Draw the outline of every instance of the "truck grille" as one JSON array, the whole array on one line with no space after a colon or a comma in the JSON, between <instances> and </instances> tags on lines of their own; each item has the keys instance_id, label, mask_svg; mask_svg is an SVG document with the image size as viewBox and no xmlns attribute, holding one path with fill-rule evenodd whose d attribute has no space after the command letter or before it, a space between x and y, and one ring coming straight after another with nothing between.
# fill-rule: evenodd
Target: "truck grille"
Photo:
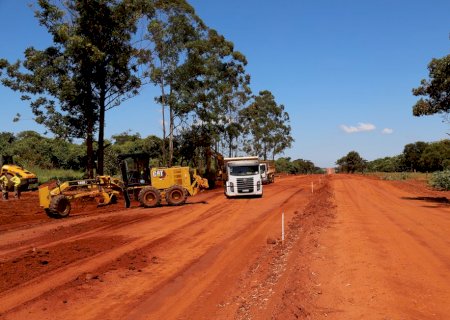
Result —
<instances>
[{"instance_id":1,"label":"truck grille","mask_svg":"<svg viewBox=\"0 0 450 320\"><path fill-rule=\"evenodd\" d=\"M238 178L237 181L237 189L238 193L249 193L254 191L254 179L252 178Z\"/></svg>"}]
</instances>

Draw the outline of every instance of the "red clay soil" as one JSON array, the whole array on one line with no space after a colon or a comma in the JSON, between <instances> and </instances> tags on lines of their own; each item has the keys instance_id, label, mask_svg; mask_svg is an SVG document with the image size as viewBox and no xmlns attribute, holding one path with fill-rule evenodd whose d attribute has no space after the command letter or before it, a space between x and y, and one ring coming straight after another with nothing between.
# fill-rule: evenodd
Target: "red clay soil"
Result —
<instances>
[{"instance_id":1,"label":"red clay soil","mask_svg":"<svg viewBox=\"0 0 450 320\"><path fill-rule=\"evenodd\" d=\"M273 184L265 186L263 198L226 199L221 190L207 191L189 199L186 205L178 207L138 208L124 209L122 200L118 204L97 208L94 201L77 203L67 219L51 219L38 207L37 192L23 193L22 199L0 202L0 319L299 319L449 319L450 283L448 279L450 268L450 193L433 191L420 182L402 181L383 181L355 175L312 176L283 176ZM281 214L285 216L285 240L281 239Z\"/></svg>"}]
</instances>

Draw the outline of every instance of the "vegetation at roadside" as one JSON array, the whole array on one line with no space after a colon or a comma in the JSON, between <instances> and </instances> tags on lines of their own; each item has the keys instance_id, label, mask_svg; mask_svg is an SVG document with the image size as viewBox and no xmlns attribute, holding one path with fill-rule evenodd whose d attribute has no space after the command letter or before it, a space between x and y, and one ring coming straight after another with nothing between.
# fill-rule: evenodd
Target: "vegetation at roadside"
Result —
<instances>
[{"instance_id":1,"label":"vegetation at roadside","mask_svg":"<svg viewBox=\"0 0 450 320\"><path fill-rule=\"evenodd\" d=\"M338 172L353 173L358 172L362 172L365 170L367 161L362 158L357 151L351 151L345 156L344 156L336 161L336 163L338 166Z\"/></svg>"},{"instance_id":2,"label":"vegetation at roadside","mask_svg":"<svg viewBox=\"0 0 450 320\"><path fill-rule=\"evenodd\" d=\"M364 174L376 176L383 180L410 180L408 179L423 181L428 181L428 180L431 175L432 174L427 173L413 172L367 172Z\"/></svg>"},{"instance_id":3,"label":"vegetation at roadside","mask_svg":"<svg viewBox=\"0 0 450 320\"><path fill-rule=\"evenodd\" d=\"M55 178L62 180L85 177L88 175L85 168L87 159L86 150L83 144L78 144L55 138L45 137L33 131L25 131L15 135L9 132L0 132L0 155L13 155L14 162L30 170L38 175L40 183ZM130 153L146 153L150 155L151 165L156 166L163 166L163 159L161 149L161 138L152 135L143 138L137 133L123 132L106 140L107 144L105 151L104 173L108 175L119 175L118 155ZM206 174L206 165L202 153L197 151L200 144L194 139L189 139L184 136L175 136L174 143L173 165L187 165L197 168L201 174ZM321 173L321 169L317 167L309 160L297 159L292 161L289 157L285 158L281 157L275 161L277 172L296 174Z\"/></svg>"},{"instance_id":4,"label":"vegetation at roadside","mask_svg":"<svg viewBox=\"0 0 450 320\"><path fill-rule=\"evenodd\" d=\"M70 170L64 169L44 169L37 167L30 166L32 167L27 167L27 169L36 174L39 180L39 184L43 184L52 181L64 181L84 179L85 173L81 171Z\"/></svg>"},{"instance_id":5,"label":"vegetation at roadside","mask_svg":"<svg viewBox=\"0 0 450 320\"><path fill-rule=\"evenodd\" d=\"M276 170L278 173L299 174L305 174L324 173L324 170L320 168L315 166L314 163L308 160L298 159L291 161L291 157L281 157L275 161Z\"/></svg>"},{"instance_id":6,"label":"vegetation at roadside","mask_svg":"<svg viewBox=\"0 0 450 320\"><path fill-rule=\"evenodd\" d=\"M429 183L434 189L449 191L450 189L450 170L445 170L445 171L433 173L429 181Z\"/></svg>"},{"instance_id":7,"label":"vegetation at roadside","mask_svg":"<svg viewBox=\"0 0 450 320\"><path fill-rule=\"evenodd\" d=\"M396 156L377 159L370 161L365 160L355 151L350 152L345 156L336 161L339 172L345 172L352 173L359 172L367 174L375 175L385 180L400 180L413 179L427 181L433 187L440 190L450 190L448 186L448 178L450 167L450 140L446 139L440 141L427 143L420 141L405 145L404 149L402 154Z\"/></svg>"},{"instance_id":8,"label":"vegetation at roadside","mask_svg":"<svg viewBox=\"0 0 450 320\"><path fill-rule=\"evenodd\" d=\"M404 149L402 154L390 157L379 158L372 161L368 161L364 159L355 151L350 152L345 156L337 160L336 163L340 172L386 172L390 173L409 172L432 172L450 169L450 139L443 140L429 143L420 141L405 145Z\"/></svg>"}]
</instances>

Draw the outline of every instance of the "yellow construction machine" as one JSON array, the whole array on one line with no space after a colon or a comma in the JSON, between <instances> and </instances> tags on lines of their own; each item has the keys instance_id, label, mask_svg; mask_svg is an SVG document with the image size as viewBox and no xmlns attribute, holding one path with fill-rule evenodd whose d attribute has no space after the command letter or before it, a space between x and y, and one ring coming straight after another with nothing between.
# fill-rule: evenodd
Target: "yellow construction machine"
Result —
<instances>
[{"instance_id":1,"label":"yellow construction machine","mask_svg":"<svg viewBox=\"0 0 450 320\"><path fill-rule=\"evenodd\" d=\"M37 175L22 167L14 163L12 156L6 156L2 155L4 156L0 156L0 165L2 172L5 172L9 181L13 176L18 175L21 180L20 189L24 191L27 190L36 190L38 187L38 180ZM12 187L12 183L10 187L12 192L13 185Z\"/></svg>"},{"instance_id":2,"label":"yellow construction machine","mask_svg":"<svg viewBox=\"0 0 450 320\"><path fill-rule=\"evenodd\" d=\"M40 205L50 217L61 218L68 216L71 209L71 201L78 199L84 199L88 198L95 199L98 205L105 205L116 202L118 197L121 193L123 185L119 179L112 178L108 176L100 176L95 179L90 179L67 181L60 184L58 183L56 187L50 190L49 186L41 186L39 189L39 197Z\"/></svg>"},{"instance_id":3,"label":"yellow construction machine","mask_svg":"<svg viewBox=\"0 0 450 320\"><path fill-rule=\"evenodd\" d=\"M209 187L207 180L197 175L196 170L192 170L188 167L156 167L149 169L149 155L144 153L137 154L125 154L119 156L121 170L124 187L124 196L127 208L130 206L130 198L132 197L139 201L140 205L147 208L159 206L163 199L169 205L181 205L185 203L188 196L196 195L201 189L205 189Z\"/></svg>"},{"instance_id":4,"label":"yellow construction machine","mask_svg":"<svg viewBox=\"0 0 450 320\"><path fill-rule=\"evenodd\" d=\"M42 186L39 190L40 206L44 208L50 217L61 218L69 215L71 208L71 201L78 199L94 198L98 205L105 205L116 202L119 195L124 197L126 208L130 207L131 198L139 201L140 205L147 208L159 206L163 199L169 205L181 205L185 203L188 195L194 195L204 188L208 188L208 181L202 178L188 167L155 168L149 169L149 155L144 153L137 154L124 154L119 157L122 180L108 176L100 176L95 179L90 179L67 181L50 190L49 186Z\"/></svg>"}]
</instances>

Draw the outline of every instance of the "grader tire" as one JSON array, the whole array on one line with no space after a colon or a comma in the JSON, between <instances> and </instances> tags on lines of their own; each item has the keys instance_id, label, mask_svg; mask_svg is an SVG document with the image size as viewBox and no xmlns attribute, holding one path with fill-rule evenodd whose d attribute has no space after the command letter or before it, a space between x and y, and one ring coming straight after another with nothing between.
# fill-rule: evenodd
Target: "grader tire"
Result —
<instances>
[{"instance_id":1,"label":"grader tire","mask_svg":"<svg viewBox=\"0 0 450 320\"><path fill-rule=\"evenodd\" d=\"M58 195L54 197L51 200L48 211L54 216L59 218L63 218L68 216L70 212L71 209L70 200L63 195Z\"/></svg>"},{"instance_id":2,"label":"grader tire","mask_svg":"<svg viewBox=\"0 0 450 320\"><path fill-rule=\"evenodd\" d=\"M185 191L181 186L175 185L166 190L166 200L169 205L176 206L181 205L185 203L187 198Z\"/></svg>"},{"instance_id":3,"label":"grader tire","mask_svg":"<svg viewBox=\"0 0 450 320\"><path fill-rule=\"evenodd\" d=\"M149 208L159 206L161 201L161 195L158 189L155 188L150 186L146 186L148 187L145 187L139 192L138 199L140 203L143 207Z\"/></svg>"}]
</instances>

